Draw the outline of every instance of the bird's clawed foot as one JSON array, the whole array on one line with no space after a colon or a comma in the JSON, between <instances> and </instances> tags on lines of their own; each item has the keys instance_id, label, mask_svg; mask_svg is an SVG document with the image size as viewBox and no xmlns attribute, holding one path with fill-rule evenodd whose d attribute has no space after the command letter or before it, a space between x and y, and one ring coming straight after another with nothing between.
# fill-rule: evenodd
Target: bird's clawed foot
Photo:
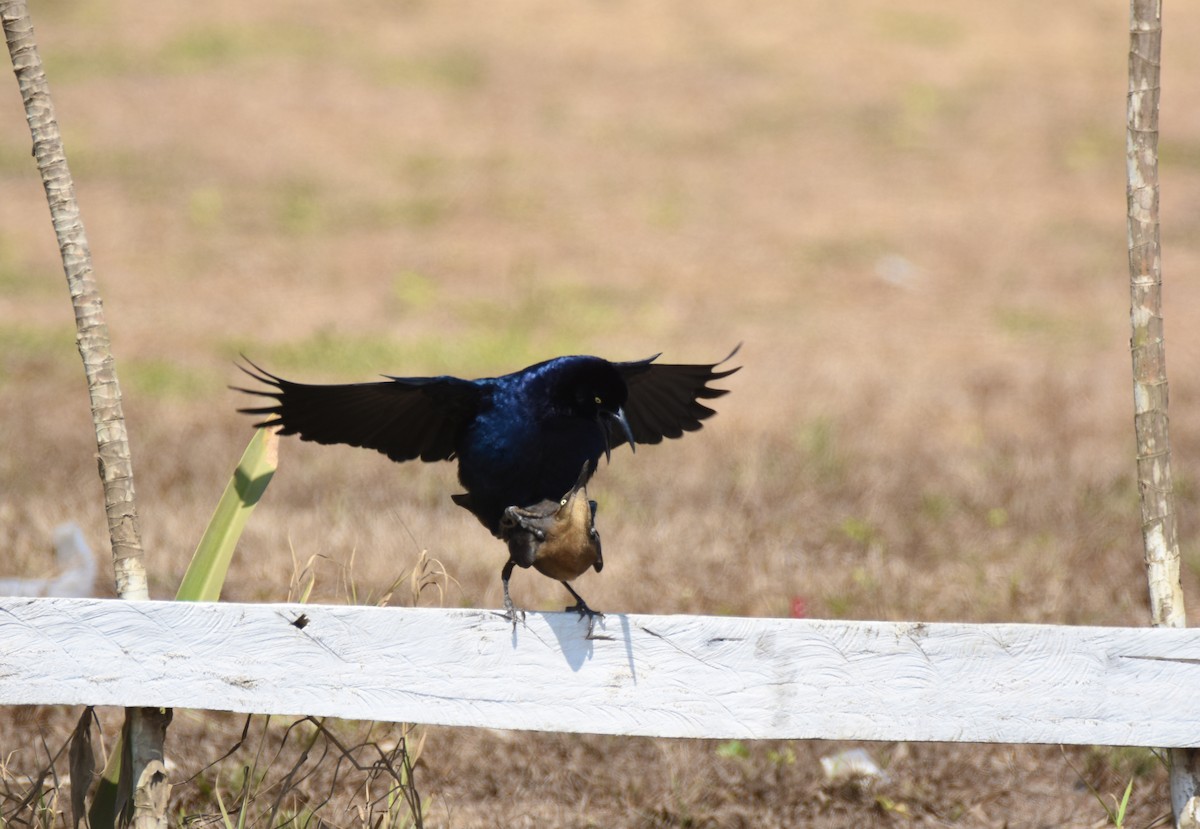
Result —
<instances>
[{"instance_id":1,"label":"bird's clawed foot","mask_svg":"<svg viewBox=\"0 0 1200 829\"><path fill-rule=\"evenodd\" d=\"M583 599L566 581L561 582L577 601L574 605L564 608L564 612L574 612L578 613L581 619L586 618L588 623L588 630L585 638L591 640L611 637L598 637L594 635L594 631L596 620L605 618L605 614L590 608Z\"/></svg>"},{"instance_id":2,"label":"bird's clawed foot","mask_svg":"<svg viewBox=\"0 0 1200 829\"><path fill-rule=\"evenodd\" d=\"M552 509L545 513L537 512L536 508L522 508L511 506L506 508L501 519L501 538L506 540L518 529L527 532L539 543L546 541L546 535L540 524L543 520L554 513Z\"/></svg>"},{"instance_id":3,"label":"bird's clawed foot","mask_svg":"<svg viewBox=\"0 0 1200 829\"><path fill-rule=\"evenodd\" d=\"M510 559L506 564L502 571L502 578L505 612L501 617L512 622L514 634L517 628L518 622L524 623L525 618L525 614L524 610L516 608L511 598L509 590L509 582L515 562Z\"/></svg>"},{"instance_id":4,"label":"bird's clawed foot","mask_svg":"<svg viewBox=\"0 0 1200 829\"><path fill-rule=\"evenodd\" d=\"M524 624L525 619L525 611L521 609L516 608L510 601L506 601L506 610L500 617L511 622L513 627L514 634L517 629L518 623Z\"/></svg>"}]
</instances>

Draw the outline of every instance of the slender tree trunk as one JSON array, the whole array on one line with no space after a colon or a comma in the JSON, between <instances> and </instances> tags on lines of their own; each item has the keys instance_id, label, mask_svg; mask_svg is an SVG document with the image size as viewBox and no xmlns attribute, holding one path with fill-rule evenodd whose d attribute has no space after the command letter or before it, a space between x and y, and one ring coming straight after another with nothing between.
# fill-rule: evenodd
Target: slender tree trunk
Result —
<instances>
[{"instance_id":1,"label":"slender tree trunk","mask_svg":"<svg viewBox=\"0 0 1200 829\"><path fill-rule=\"evenodd\" d=\"M1159 215L1158 158L1157 153L1161 55L1161 0L1131 0L1127 148L1128 239L1131 294L1132 355L1138 480L1141 504L1142 530L1153 625L1186 627L1168 440L1168 393L1162 308L1162 284ZM1197 800L1200 751L1171 748L1169 755L1173 811L1177 827L1200 827L1200 805Z\"/></svg>"},{"instance_id":2,"label":"slender tree trunk","mask_svg":"<svg viewBox=\"0 0 1200 829\"><path fill-rule=\"evenodd\" d=\"M149 596L135 502L132 467L118 383L99 291L93 276L90 253L54 109L25 0L0 0L0 15L33 141L33 154L44 185L75 314L78 346L86 376L97 443L97 454L112 548L117 593L122 599L143 600ZM154 709L127 709L127 730L141 742L132 746L133 767L129 770L134 785L155 785L158 791L138 791L134 797L134 819L139 826L165 826L166 795L170 793L161 764L164 736L170 713ZM149 811L160 803L162 807L155 816Z\"/></svg>"},{"instance_id":3,"label":"slender tree trunk","mask_svg":"<svg viewBox=\"0 0 1200 829\"><path fill-rule=\"evenodd\" d=\"M118 384L100 295L93 275L90 251L52 102L24 0L8 0L0 6L8 46L24 103L33 141L33 154L42 178L74 308L77 330L77 342L87 379L113 553L117 592L124 599L149 599L136 511L131 461Z\"/></svg>"}]
</instances>

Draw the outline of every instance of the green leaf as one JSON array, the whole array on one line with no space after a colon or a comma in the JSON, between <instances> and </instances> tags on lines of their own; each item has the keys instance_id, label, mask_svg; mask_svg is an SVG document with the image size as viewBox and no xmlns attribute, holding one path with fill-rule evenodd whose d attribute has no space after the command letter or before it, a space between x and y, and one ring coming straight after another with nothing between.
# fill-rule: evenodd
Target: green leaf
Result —
<instances>
[{"instance_id":1,"label":"green leaf","mask_svg":"<svg viewBox=\"0 0 1200 829\"><path fill-rule=\"evenodd\" d=\"M218 601L234 549L252 511L261 498L277 467L278 437L274 429L260 428L252 438L218 504L185 574L176 596L177 601Z\"/></svg>"},{"instance_id":2,"label":"green leaf","mask_svg":"<svg viewBox=\"0 0 1200 829\"><path fill-rule=\"evenodd\" d=\"M87 824L94 829L114 829L128 801L128 786L126 781L125 791L122 790L121 770L128 759L126 750L128 725L128 716L111 749L106 764L98 780L89 810Z\"/></svg>"},{"instance_id":3,"label":"green leaf","mask_svg":"<svg viewBox=\"0 0 1200 829\"><path fill-rule=\"evenodd\" d=\"M1111 821L1118 827L1123 827L1127 809L1133 786L1134 780L1135 779L1131 778L1126 788L1122 799Z\"/></svg>"},{"instance_id":4,"label":"green leaf","mask_svg":"<svg viewBox=\"0 0 1200 829\"><path fill-rule=\"evenodd\" d=\"M721 744L716 749L716 754L720 757L727 759L748 759L750 752L743 742L736 740L732 740Z\"/></svg>"}]
</instances>

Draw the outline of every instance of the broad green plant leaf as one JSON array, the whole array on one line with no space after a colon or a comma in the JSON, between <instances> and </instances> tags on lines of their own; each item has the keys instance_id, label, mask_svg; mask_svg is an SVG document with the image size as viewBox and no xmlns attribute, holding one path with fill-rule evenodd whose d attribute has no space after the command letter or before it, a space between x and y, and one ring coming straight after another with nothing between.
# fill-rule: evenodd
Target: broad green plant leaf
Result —
<instances>
[{"instance_id":1,"label":"broad green plant leaf","mask_svg":"<svg viewBox=\"0 0 1200 829\"><path fill-rule=\"evenodd\" d=\"M221 591L236 544L255 506L261 498L277 467L278 435L274 429L260 428L252 438L218 504L185 574L175 600L190 601L219 601Z\"/></svg>"}]
</instances>

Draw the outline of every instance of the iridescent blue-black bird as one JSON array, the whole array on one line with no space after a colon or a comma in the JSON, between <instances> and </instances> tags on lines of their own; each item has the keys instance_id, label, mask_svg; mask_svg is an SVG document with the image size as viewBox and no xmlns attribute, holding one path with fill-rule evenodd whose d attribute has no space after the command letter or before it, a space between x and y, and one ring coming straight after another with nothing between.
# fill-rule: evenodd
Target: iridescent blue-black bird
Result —
<instances>
[{"instance_id":1,"label":"iridescent blue-black bird","mask_svg":"<svg viewBox=\"0 0 1200 829\"><path fill-rule=\"evenodd\" d=\"M258 425L280 427L280 433L323 444L344 444L373 449L395 460L458 460L459 481L466 491L451 498L471 512L495 535L501 538L501 521L508 507L527 507L548 500L556 502L591 478L601 457L622 444L655 444L697 429L715 412L702 402L728 393L708 385L740 369L718 369L736 350L715 364L659 364L656 357L630 362L612 362L593 356L564 356L542 362L505 376L470 380L453 377L392 377L382 382L336 385L307 385L283 379L255 365L242 370L269 388L239 390L273 399L272 405L239 410L266 417Z\"/></svg>"}]
</instances>

